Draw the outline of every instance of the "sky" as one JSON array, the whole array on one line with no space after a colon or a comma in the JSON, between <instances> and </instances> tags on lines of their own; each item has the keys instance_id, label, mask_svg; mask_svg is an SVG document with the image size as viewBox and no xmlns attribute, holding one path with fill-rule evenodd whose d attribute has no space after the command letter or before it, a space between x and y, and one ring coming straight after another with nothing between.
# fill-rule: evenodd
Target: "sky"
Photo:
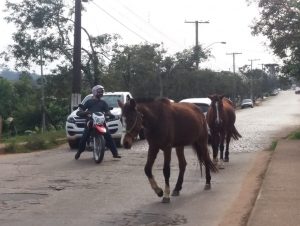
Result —
<instances>
[{"instance_id":1,"label":"sky","mask_svg":"<svg viewBox=\"0 0 300 226\"><path fill-rule=\"evenodd\" d=\"M227 70L233 71L233 57L231 53L240 53L235 56L235 70L244 65L249 64L253 60L253 68L261 68L262 64L273 63L280 63L280 60L273 55L271 50L264 44L268 41L263 37L251 36L251 26L255 17L259 18L259 12L255 5L248 5L246 0L162 0L93 0L83 4L86 9L82 14L82 26L86 28L92 35L99 35L105 33L119 33L122 37L122 43L126 44L159 43L167 50L167 54L172 55L177 52L181 52L186 48L192 48L195 44L195 21L204 22L209 20L209 23L199 23L198 28L198 43L205 48L210 50L213 57L206 62L200 63L199 68L208 68L216 71ZM7 24L3 19L4 0L0 1L0 29L4 31L0 37L0 52L4 50L8 44L12 43L11 35L14 30L13 24ZM74 0L64 0L72 5ZM84 42L86 38L82 32L82 41ZM223 45L219 42L227 42Z\"/></svg>"}]
</instances>

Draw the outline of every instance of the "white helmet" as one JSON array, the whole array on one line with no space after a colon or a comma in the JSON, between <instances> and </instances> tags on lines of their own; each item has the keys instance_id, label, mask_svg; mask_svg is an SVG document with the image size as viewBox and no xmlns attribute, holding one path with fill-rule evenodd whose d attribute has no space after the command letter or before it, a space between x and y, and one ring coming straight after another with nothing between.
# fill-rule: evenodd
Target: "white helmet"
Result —
<instances>
[{"instance_id":1,"label":"white helmet","mask_svg":"<svg viewBox=\"0 0 300 226\"><path fill-rule=\"evenodd\" d=\"M92 92L93 96L96 96L97 94L97 92L99 89L103 91L104 94L104 87L100 85L97 85L92 88Z\"/></svg>"}]
</instances>

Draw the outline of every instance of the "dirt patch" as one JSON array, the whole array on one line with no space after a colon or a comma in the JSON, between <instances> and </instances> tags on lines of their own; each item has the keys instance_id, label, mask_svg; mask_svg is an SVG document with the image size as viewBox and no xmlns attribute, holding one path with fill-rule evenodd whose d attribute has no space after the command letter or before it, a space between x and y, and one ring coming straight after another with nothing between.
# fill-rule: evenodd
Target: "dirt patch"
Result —
<instances>
[{"instance_id":1,"label":"dirt patch","mask_svg":"<svg viewBox=\"0 0 300 226\"><path fill-rule=\"evenodd\" d=\"M241 186L240 192L237 198L234 202L230 209L226 212L222 222L218 225L223 226L242 226L246 225L259 192L261 186L273 152L271 151L261 151L256 153L257 154L250 171L248 173Z\"/></svg>"}]
</instances>

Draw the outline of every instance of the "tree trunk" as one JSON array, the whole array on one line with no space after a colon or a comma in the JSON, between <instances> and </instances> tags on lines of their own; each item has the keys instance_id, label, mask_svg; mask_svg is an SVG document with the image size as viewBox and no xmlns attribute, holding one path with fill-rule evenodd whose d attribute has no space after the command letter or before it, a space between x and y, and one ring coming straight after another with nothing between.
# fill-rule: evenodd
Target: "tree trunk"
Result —
<instances>
[{"instance_id":1,"label":"tree trunk","mask_svg":"<svg viewBox=\"0 0 300 226\"><path fill-rule=\"evenodd\" d=\"M2 117L0 114L0 140L1 142L2 133L2 129L3 125L2 127L3 123Z\"/></svg>"}]
</instances>

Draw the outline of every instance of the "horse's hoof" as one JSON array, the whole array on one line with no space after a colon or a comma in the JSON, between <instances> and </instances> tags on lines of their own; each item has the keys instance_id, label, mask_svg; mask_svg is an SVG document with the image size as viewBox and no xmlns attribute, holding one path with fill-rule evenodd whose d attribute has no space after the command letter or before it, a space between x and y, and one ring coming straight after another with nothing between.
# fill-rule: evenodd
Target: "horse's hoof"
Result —
<instances>
[{"instance_id":1,"label":"horse's hoof","mask_svg":"<svg viewBox=\"0 0 300 226\"><path fill-rule=\"evenodd\" d=\"M172 195L173 196L179 196L180 194L180 192L176 190L173 190Z\"/></svg>"},{"instance_id":2,"label":"horse's hoof","mask_svg":"<svg viewBox=\"0 0 300 226\"><path fill-rule=\"evenodd\" d=\"M157 193L158 197L162 197L163 195L163 190L159 188L159 189L156 190L156 195Z\"/></svg>"},{"instance_id":3,"label":"horse's hoof","mask_svg":"<svg viewBox=\"0 0 300 226\"><path fill-rule=\"evenodd\" d=\"M163 203L170 203L170 198L168 197L163 197L162 202Z\"/></svg>"},{"instance_id":4,"label":"horse's hoof","mask_svg":"<svg viewBox=\"0 0 300 226\"><path fill-rule=\"evenodd\" d=\"M217 168L218 164L218 159L216 158L213 159L213 163Z\"/></svg>"},{"instance_id":5,"label":"horse's hoof","mask_svg":"<svg viewBox=\"0 0 300 226\"><path fill-rule=\"evenodd\" d=\"M211 188L211 184L205 184L204 190L210 190Z\"/></svg>"},{"instance_id":6,"label":"horse's hoof","mask_svg":"<svg viewBox=\"0 0 300 226\"><path fill-rule=\"evenodd\" d=\"M218 166L219 169L225 169L223 162L221 162Z\"/></svg>"}]
</instances>

